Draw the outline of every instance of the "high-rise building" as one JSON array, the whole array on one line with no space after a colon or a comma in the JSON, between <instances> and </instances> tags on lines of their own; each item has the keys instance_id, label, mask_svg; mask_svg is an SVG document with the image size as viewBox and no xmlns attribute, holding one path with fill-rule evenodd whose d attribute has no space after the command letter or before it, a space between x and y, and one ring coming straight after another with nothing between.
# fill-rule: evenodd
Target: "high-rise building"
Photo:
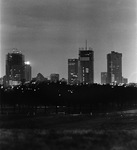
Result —
<instances>
[{"instance_id":1,"label":"high-rise building","mask_svg":"<svg viewBox=\"0 0 137 150\"><path fill-rule=\"evenodd\" d=\"M28 81L26 82L31 81L31 69L30 62L28 61L26 62L25 63L25 67L24 65L25 73L25 81Z\"/></svg>"},{"instance_id":2,"label":"high-rise building","mask_svg":"<svg viewBox=\"0 0 137 150\"><path fill-rule=\"evenodd\" d=\"M16 49L15 50L14 48L12 53L8 53L6 57L6 76L8 83L8 85L18 85L21 81L22 80L25 78L24 69L24 55Z\"/></svg>"},{"instance_id":3,"label":"high-rise building","mask_svg":"<svg viewBox=\"0 0 137 150\"><path fill-rule=\"evenodd\" d=\"M94 53L91 48L87 49L87 45L86 43L86 47L85 49L83 48L79 49L79 54L78 69L78 79L80 82L81 83L85 84L90 83L94 83Z\"/></svg>"},{"instance_id":4,"label":"high-rise building","mask_svg":"<svg viewBox=\"0 0 137 150\"><path fill-rule=\"evenodd\" d=\"M6 75L4 76L3 77L3 83L4 87L6 87L10 84L7 83L9 83Z\"/></svg>"},{"instance_id":5,"label":"high-rise building","mask_svg":"<svg viewBox=\"0 0 137 150\"><path fill-rule=\"evenodd\" d=\"M112 51L111 53L107 54L107 81L109 84L112 83L118 83L116 84L122 83L122 53L120 53Z\"/></svg>"},{"instance_id":6,"label":"high-rise building","mask_svg":"<svg viewBox=\"0 0 137 150\"><path fill-rule=\"evenodd\" d=\"M78 59L68 59L68 83L71 84L77 84L78 82Z\"/></svg>"},{"instance_id":7,"label":"high-rise building","mask_svg":"<svg viewBox=\"0 0 137 150\"><path fill-rule=\"evenodd\" d=\"M59 81L59 74L54 74L56 73L50 75L50 80L51 82L55 82L55 83Z\"/></svg>"},{"instance_id":8,"label":"high-rise building","mask_svg":"<svg viewBox=\"0 0 137 150\"><path fill-rule=\"evenodd\" d=\"M101 72L101 84L106 84L107 82L107 72Z\"/></svg>"},{"instance_id":9,"label":"high-rise building","mask_svg":"<svg viewBox=\"0 0 137 150\"><path fill-rule=\"evenodd\" d=\"M3 77L1 77L0 80L0 85L3 85Z\"/></svg>"}]
</instances>

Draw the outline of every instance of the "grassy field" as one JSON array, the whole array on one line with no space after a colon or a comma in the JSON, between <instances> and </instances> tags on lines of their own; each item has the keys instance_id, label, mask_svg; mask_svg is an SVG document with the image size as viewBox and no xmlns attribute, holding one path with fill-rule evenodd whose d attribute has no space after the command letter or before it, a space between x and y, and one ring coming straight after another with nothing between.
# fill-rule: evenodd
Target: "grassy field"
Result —
<instances>
[{"instance_id":1,"label":"grassy field","mask_svg":"<svg viewBox=\"0 0 137 150\"><path fill-rule=\"evenodd\" d=\"M30 117L25 118L20 116L0 116L0 150L12 150L16 149L25 150L57 150L92 150L137 150L137 116L122 115L118 114L119 115L96 115L98 116L82 115L75 116L71 115L58 115Z\"/></svg>"}]
</instances>

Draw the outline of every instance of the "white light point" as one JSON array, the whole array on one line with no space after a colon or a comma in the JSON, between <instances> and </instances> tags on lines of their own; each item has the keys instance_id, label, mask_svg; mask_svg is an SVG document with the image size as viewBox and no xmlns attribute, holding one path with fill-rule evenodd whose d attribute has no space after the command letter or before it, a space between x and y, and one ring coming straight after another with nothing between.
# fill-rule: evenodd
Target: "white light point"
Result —
<instances>
[{"instance_id":1,"label":"white light point","mask_svg":"<svg viewBox=\"0 0 137 150\"><path fill-rule=\"evenodd\" d=\"M30 65L30 62L28 61L25 62L26 65Z\"/></svg>"}]
</instances>

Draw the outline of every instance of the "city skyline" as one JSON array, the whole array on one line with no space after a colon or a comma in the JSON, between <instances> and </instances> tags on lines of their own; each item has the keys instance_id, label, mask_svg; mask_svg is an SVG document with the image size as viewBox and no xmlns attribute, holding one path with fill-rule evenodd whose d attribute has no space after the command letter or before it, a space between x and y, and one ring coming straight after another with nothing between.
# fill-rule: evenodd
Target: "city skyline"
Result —
<instances>
[{"instance_id":1,"label":"city skyline","mask_svg":"<svg viewBox=\"0 0 137 150\"><path fill-rule=\"evenodd\" d=\"M1 77L5 75L5 57L7 53L11 52L12 48L16 48L21 51L26 56L26 60L31 62L32 70L32 77L34 77L40 72L46 77L53 73L59 73L61 78L68 78L67 73L67 60L70 58L77 58L79 48L84 47L86 38L88 41L88 43L94 51L95 56L94 69L95 82L100 82L100 73L107 71L107 60L106 55L112 51L116 51L122 54L122 72L123 76L129 79L129 82L137 82L137 41L136 43L137 38L136 29L137 29L136 18L136 1L122 0L115 0L117 1L109 0L84 0L86 1L78 0L69 0L71 1L61 0L52 1L46 0L42 0L39 2L35 0L16 0L6 1L2 0L1 3L2 8L1 31L1 58L0 75Z\"/></svg>"},{"instance_id":2,"label":"city skyline","mask_svg":"<svg viewBox=\"0 0 137 150\"><path fill-rule=\"evenodd\" d=\"M79 48L79 56L77 59L71 58L68 59L68 77L67 79L69 84L85 83L84 84L94 83L94 52L90 47L88 50L87 45L87 40L86 42L86 47L84 48ZM31 66L29 61L25 61L25 55L22 54L21 51L16 50L18 49L13 49L13 51L12 52L7 54L6 57L6 75L2 77L4 78L7 77L6 81L11 80L7 78L13 78L12 81L16 81L13 79L16 78L17 75L20 79L15 80L18 81L31 81ZM123 77L122 74L122 53L114 52L116 51L111 51L111 53L107 54L107 72L101 72L101 84L108 83L110 84L115 82L120 83L127 83L128 81L128 79ZM55 73L49 74L51 75L45 78L42 74L40 73L37 74L38 77L38 74L41 74L40 76L43 76L43 78L47 79L50 77L50 80L53 81L59 81L59 74ZM22 67L24 74L22 80L19 76ZM35 78L34 76L33 79Z\"/></svg>"}]
</instances>

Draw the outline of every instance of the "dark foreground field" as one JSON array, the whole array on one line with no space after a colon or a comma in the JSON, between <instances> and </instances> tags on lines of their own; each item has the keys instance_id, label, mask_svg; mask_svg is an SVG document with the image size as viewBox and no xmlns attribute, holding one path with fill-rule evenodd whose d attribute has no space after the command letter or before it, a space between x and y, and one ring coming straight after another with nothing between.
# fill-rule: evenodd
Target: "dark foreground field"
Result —
<instances>
[{"instance_id":1,"label":"dark foreground field","mask_svg":"<svg viewBox=\"0 0 137 150\"><path fill-rule=\"evenodd\" d=\"M12 150L16 149L21 150L51 150L92 150L137 150L137 115L132 115L110 114L112 115L97 115L93 116L87 115L80 115L76 116L72 115L60 115L29 117L25 118L20 116L0 116L0 150Z\"/></svg>"}]
</instances>

